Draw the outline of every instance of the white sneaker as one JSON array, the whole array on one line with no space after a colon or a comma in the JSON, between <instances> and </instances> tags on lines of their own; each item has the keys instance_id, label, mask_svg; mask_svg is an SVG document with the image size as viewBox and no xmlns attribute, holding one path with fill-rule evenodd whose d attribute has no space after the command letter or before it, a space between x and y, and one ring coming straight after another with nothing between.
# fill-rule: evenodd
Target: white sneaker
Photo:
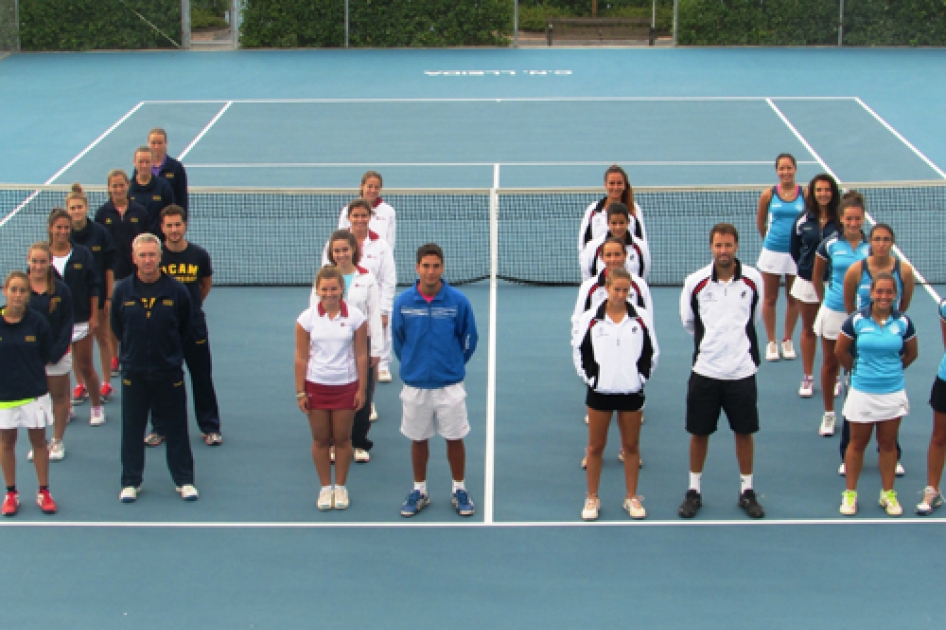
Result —
<instances>
[{"instance_id":1,"label":"white sneaker","mask_svg":"<svg viewBox=\"0 0 946 630\"><path fill-rule=\"evenodd\" d=\"M74 407L70 405L68 418L66 422L72 422L75 418L75 414Z\"/></svg>"},{"instance_id":2,"label":"white sneaker","mask_svg":"<svg viewBox=\"0 0 946 630\"><path fill-rule=\"evenodd\" d=\"M801 385L798 391L798 396L805 398L812 398L814 391L814 383L813 376L804 375Z\"/></svg>"},{"instance_id":3,"label":"white sneaker","mask_svg":"<svg viewBox=\"0 0 946 630\"><path fill-rule=\"evenodd\" d=\"M131 503L136 501L139 488L134 486L127 486L122 489L120 493L120 501L124 503Z\"/></svg>"},{"instance_id":4,"label":"white sneaker","mask_svg":"<svg viewBox=\"0 0 946 630\"><path fill-rule=\"evenodd\" d=\"M105 416L103 406L95 407L91 407L90 422L90 426L102 426L105 422Z\"/></svg>"},{"instance_id":5,"label":"white sneaker","mask_svg":"<svg viewBox=\"0 0 946 630\"><path fill-rule=\"evenodd\" d=\"M377 421L379 416L375 405L372 401L371 406L371 408L369 417L369 421L372 422Z\"/></svg>"},{"instance_id":6,"label":"white sneaker","mask_svg":"<svg viewBox=\"0 0 946 630\"><path fill-rule=\"evenodd\" d=\"M842 492L842 502L840 508L840 514L847 516L854 516L857 512L857 491L846 490Z\"/></svg>"},{"instance_id":7,"label":"white sneaker","mask_svg":"<svg viewBox=\"0 0 946 630\"><path fill-rule=\"evenodd\" d=\"M370 453L366 450L358 448L355 448L353 454L353 458L356 463L368 463L370 460Z\"/></svg>"},{"instance_id":8,"label":"white sneaker","mask_svg":"<svg viewBox=\"0 0 946 630\"><path fill-rule=\"evenodd\" d=\"M632 519L644 519L646 516L646 511L642 504L642 497L635 495L636 496L624 498L623 507L629 514Z\"/></svg>"},{"instance_id":9,"label":"white sneaker","mask_svg":"<svg viewBox=\"0 0 946 630\"><path fill-rule=\"evenodd\" d=\"M185 501L196 501L199 497L198 491L194 485L190 484L186 484L175 488L177 492L181 495L181 498Z\"/></svg>"},{"instance_id":10,"label":"white sneaker","mask_svg":"<svg viewBox=\"0 0 946 630\"><path fill-rule=\"evenodd\" d=\"M899 504L896 491L892 490L884 491L882 490L880 494L879 505L884 508L887 514L891 516L900 516L903 512L902 506Z\"/></svg>"},{"instance_id":11,"label":"white sneaker","mask_svg":"<svg viewBox=\"0 0 946 630\"><path fill-rule=\"evenodd\" d=\"M845 463L841 463L839 467L838 472L839 476L846 476L846 467Z\"/></svg>"},{"instance_id":12,"label":"white sneaker","mask_svg":"<svg viewBox=\"0 0 946 630\"><path fill-rule=\"evenodd\" d=\"M836 398L840 396L842 392L843 384L842 377L839 375L836 381L834 391L834 397Z\"/></svg>"},{"instance_id":13,"label":"white sneaker","mask_svg":"<svg viewBox=\"0 0 946 630\"><path fill-rule=\"evenodd\" d=\"M27 454L27 460L29 461L33 461L34 457L34 453L33 449L30 449Z\"/></svg>"},{"instance_id":14,"label":"white sneaker","mask_svg":"<svg viewBox=\"0 0 946 630\"><path fill-rule=\"evenodd\" d=\"M794 348L793 343L791 339L787 339L782 341L781 346L781 353L783 358L787 360L793 360L797 358L797 355Z\"/></svg>"},{"instance_id":15,"label":"white sneaker","mask_svg":"<svg viewBox=\"0 0 946 630\"><path fill-rule=\"evenodd\" d=\"M585 501L581 516L583 520L590 521L597 520L599 515L600 501L597 497L592 497L588 496Z\"/></svg>"},{"instance_id":16,"label":"white sneaker","mask_svg":"<svg viewBox=\"0 0 946 630\"><path fill-rule=\"evenodd\" d=\"M326 511L332 509L334 506L334 493L333 488L327 487L320 490L317 502L317 508L321 511Z\"/></svg>"},{"instance_id":17,"label":"white sneaker","mask_svg":"<svg viewBox=\"0 0 946 630\"><path fill-rule=\"evenodd\" d=\"M778 344L773 341L767 343L766 349L766 353L765 357L767 361L778 361L780 357L779 354Z\"/></svg>"},{"instance_id":18,"label":"white sneaker","mask_svg":"<svg viewBox=\"0 0 946 630\"><path fill-rule=\"evenodd\" d=\"M585 424L589 424L589 417L590 416L586 415L584 417L584 422Z\"/></svg>"},{"instance_id":19,"label":"white sneaker","mask_svg":"<svg viewBox=\"0 0 946 630\"><path fill-rule=\"evenodd\" d=\"M834 435L836 419L836 413L832 412L825 412L819 430L819 435L826 437Z\"/></svg>"},{"instance_id":20,"label":"white sneaker","mask_svg":"<svg viewBox=\"0 0 946 630\"><path fill-rule=\"evenodd\" d=\"M905 475L906 473L905 469L899 460L896 465L896 467L895 472L896 476L901 477Z\"/></svg>"},{"instance_id":21,"label":"white sneaker","mask_svg":"<svg viewBox=\"0 0 946 630\"><path fill-rule=\"evenodd\" d=\"M943 496L939 490L928 485L924 490L923 495L923 500L915 508L916 513L920 515L928 515L943 504Z\"/></svg>"},{"instance_id":22,"label":"white sneaker","mask_svg":"<svg viewBox=\"0 0 946 630\"><path fill-rule=\"evenodd\" d=\"M59 461L65 458L65 448L63 442L54 438L49 441L49 461Z\"/></svg>"},{"instance_id":23,"label":"white sneaker","mask_svg":"<svg viewBox=\"0 0 946 630\"><path fill-rule=\"evenodd\" d=\"M334 509L341 510L347 509L349 506L349 498L347 490L344 486L336 486L334 490L333 503Z\"/></svg>"},{"instance_id":24,"label":"white sneaker","mask_svg":"<svg viewBox=\"0 0 946 630\"><path fill-rule=\"evenodd\" d=\"M380 369L378 375L378 382L383 383L387 383L392 381L392 376L389 370L385 369Z\"/></svg>"}]
</instances>

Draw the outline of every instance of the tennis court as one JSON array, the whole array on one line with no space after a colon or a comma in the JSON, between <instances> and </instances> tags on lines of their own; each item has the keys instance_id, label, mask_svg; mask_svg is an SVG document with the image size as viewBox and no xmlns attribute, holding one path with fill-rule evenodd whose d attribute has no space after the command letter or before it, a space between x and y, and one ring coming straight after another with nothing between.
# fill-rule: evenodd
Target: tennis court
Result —
<instances>
[{"instance_id":1,"label":"tennis court","mask_svg":"<svg viewBox=\"0 0 946 630\"><path fill-rule=\"evenodd\" d=\"M25 627L55 623L106 627L298 627L329 622L338 627L573 627L599 623L668 627L874 627L935 625L935 549L943 531L941 515L921 520L910 511L922 488L931 415L925 400L942 352L934 301L919 288L911 310L921 341L921 356L906 377L913 410L900 431L907 475L896 484L908 514L892 520L868 500L880 490L875 462L865 459L861 514L850 520L839 516L838 442L817 436L821 405L796 397L801 362L764 363L759 374L762 429L757 439L756 482L768 518L750 523L736 505L738 478L731 439L723 429L714 440L703 481L705 507L694 522L675 516L686 484L687 437L683 429L683 394L693 346L677 317L678 287L654 289L662 363L648 387L641 484L649 519L631 523L619 507L623 492L616 442L608 445L602 482L602 520L590 525L578 520L586 480L578 465L586 439L582 387L571 366L567 329L576 287L527 285L501 281L462 285L474 306L482 343L468 367L468 485L479 508L476 517L462 521L452 512L443 442L434 440L429 480L433 505L413 520L400 519L398 508L411 483L407 441L399 435L399 382L378 387L372 463L351 470L352 509L318 514L306 426L291 397L292 320L306 306L308 288L217 286L206 303L227 444L212 450L193 440L200 502L186 505L175 496L160 451L150 451L142 498L133 506L118 503L119 406L110 403L106 426L70 425L67 458L50 471L61 514L44 518L25 501L19 517L0 523L9 541L3 586L16 603L9 620ZM519 257L516 274L554 263L527 243L552 233L567 268L574 259L574 234L582 210L596 189L608 164L623 164L637 189L745 184L735 196L717 198L688 191L689 206L665 190L641 199L656 252L679 235L686 259L667 249L653 261L672 270L664 284L710 260L704 235L722 211L754 222L754 196L772 181L774 155L787 150L799 158L799 183L826 169L845 182L882 183L945 179L946 137L935 104L942 101L943 50L680 50L662 51L361 51L16 55L0 62L0 101L3 182L28 184L3 202L2 249L19 251L32 208L62 194L54 188L25 203L35 184L102 184L109 168L130 166L132 151L155 125L168 129L171 155L182 156L196 194L189 238L214 254L215 266L257 266L265 283L290 285L314 273L322 243L347 193L367 168L380 170L399 218L398 281L410 282L412 246L433 236L448 239L446 278L473 259L489 258L491 193L518 213L500 227L501 257ZM941 189L931 185L925 198L899 192L901 205L887 212L906 254L923 274L943 274L942 255L910 244L935 242L941 227L910 213L920 197L935 213ZM242 203L259 211L280 210L294 241L232 213ZM483 203L462 233L437 223L438 210L451 216ZM128 78L123 97L87 88L108 75ZM19 472L24 498L33 488L21 438ZM745 226L742 258L753 263L759 239ZM255 188L236 203L219 189ZM288 194L266 188L325 188L333 191ZM816 69L827 69L832 83L812 82ZM3 251L4 272L17 259Z\"/></svg>"}]
</instances>

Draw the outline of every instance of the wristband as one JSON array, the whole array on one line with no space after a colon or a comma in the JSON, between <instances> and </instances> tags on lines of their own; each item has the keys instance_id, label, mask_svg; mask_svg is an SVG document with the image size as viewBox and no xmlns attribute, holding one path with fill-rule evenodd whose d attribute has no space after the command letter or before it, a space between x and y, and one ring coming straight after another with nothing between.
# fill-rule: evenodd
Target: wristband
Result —
<instances>
[{"instance_id":1,"label":"wristband","mask_svg":"<svg viewBox=\"0 0 946 630\"><path fill-rule=\"evenodd\" d=\"M298 392L296 396L298 400L300 400L306 397L308 395L304 392Z\"/></svg>"}]
</instances>

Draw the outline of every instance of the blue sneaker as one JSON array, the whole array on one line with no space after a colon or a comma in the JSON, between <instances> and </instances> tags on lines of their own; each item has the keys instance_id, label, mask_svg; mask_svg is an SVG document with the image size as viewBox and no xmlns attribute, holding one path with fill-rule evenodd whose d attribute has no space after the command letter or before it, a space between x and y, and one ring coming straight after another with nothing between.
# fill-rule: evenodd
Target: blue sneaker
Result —
<instances>
[{"instance_id":1,"label":"blue sneaker","mask_svg":"<svg viewBox=\"0 0 946 630\"><path fill-rule=\"evenodd\" d=\"M465 489L457 489L453 494L452 501L453 505L460 516L468 517L475 514L475 506L468 493Z\"/></svg>"},{"instance_id":2,"label":"blue sneaker","mask_svg":"<svg viewBox=\"0 0 946 630\"><path fill-rule=\"evenodd\" d=\"M410 517L414 516L429 505L430 501L428 496L415 489L409 495L403 504L400 512L402 517Z\"/></svg>"}]
</instances>

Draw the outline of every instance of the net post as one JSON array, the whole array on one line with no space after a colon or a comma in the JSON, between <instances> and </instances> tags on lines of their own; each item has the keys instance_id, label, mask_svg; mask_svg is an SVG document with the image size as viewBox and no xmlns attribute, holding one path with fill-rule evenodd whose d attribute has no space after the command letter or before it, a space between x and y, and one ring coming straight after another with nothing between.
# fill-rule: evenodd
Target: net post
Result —
<instances>
[{"instance_id":1,"label":"net post","mask_svg":"<svg viewBox=\"0 0 946 630\"><path fill-rule=\"evenodd\" d=\"M181 0L181 48L186 50L191 48L191 4L190 0Z\"/></svg>"},{"instance_id":2,"label":"net post","mask_svg":"<svg viewBox=\"0 0 946 630\"><path fill-rule=\"evenodd\" d=\"M494 523L494 485L496 373L497 323L497 287L499 236L499 205L498 184L490 189L489 206L490 261L489 320L487 351L486 442L484 468L484 524ZM498 173L498 163L495 168Z\"/></svg>"},{"instance_id":3,"label":"net post","mask_svg":"<svg viewBox=\"0 0 946 630\"><path fill-rule=\"evenodd\" d=\"M679 0L674 0L673 5L673 13L672 36L672 44L674 47L678 46L678 30L679 8Z\"/></svg>"}]
</instances>

